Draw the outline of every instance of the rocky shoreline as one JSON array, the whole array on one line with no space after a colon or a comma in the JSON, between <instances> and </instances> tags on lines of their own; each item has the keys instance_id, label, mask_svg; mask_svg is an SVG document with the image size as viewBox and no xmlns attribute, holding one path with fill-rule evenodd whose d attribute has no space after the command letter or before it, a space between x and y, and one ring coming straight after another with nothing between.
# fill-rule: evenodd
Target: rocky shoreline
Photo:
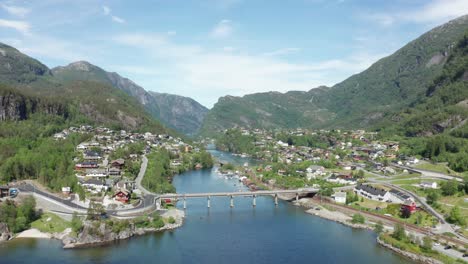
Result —
<instances>
[{"instance_id":1,"label":"rocky shoreline","mask_svg":"<svg viewBox=\"0 0 468 264\"><path fill-rule=\"evenodd\" d=\"M98 246L109 244L113 242L130 238L136 236L143 235L149 233L175 229L182 226L185 215L183 211L176 209L172 209L161 215L164 218L174 217L176 223L166 223L162 228L137 228L133 223L126 229L120 232L114 232L110 227L110 229L103 223L96 227L98 234L91 234L91 227L87 226L84 229L77 238L73 237L69 235L65 236L60 239L62 241L64 249L82 248Z\"/></svg>"},{"instance_id":2,"label":"rocky shoreline","mask_svg":"<svg viewBox=\"0 0 468 264\"><path fill-rule=\"evenodd\" d=\"M22 232L15 236L11 233L9 231L6 224L0 224L0 243L17 238L39 238L56 239L61 241L64 249L83 248L106 245L121 240L128 239L134 236L138 236L150 233L176 229L182 226L185 215L183 211L176 209L165 211L161 216L166 219L172 217L176 221L173 223L166 223L162 228L137 228L134 224L130 224L125 230L118 232L113 231L112 227L106 226L105 222L100 223L96 226L91 222L86 222L82 232L76 237L72 235L72 229L68 228L60 233L45 233L35 229L29 229ZM92 233L91 230L95 230Z\"/></svg>"},{"instance_id":3,"label":"rocky shoreline","mask_svg":"<svg viewBox=\"0 0 468 264\"><path fill-rule=\"evenodd\" d=\"M377 238L377 243L382 246L388 249L393 251L398 254L419 263L434 264L442 264L444 263L440 261L429 257L419 255L406 251L397 248L391 245L386 243L383 241L378 237Z\"/></svg>"}]
</instances>

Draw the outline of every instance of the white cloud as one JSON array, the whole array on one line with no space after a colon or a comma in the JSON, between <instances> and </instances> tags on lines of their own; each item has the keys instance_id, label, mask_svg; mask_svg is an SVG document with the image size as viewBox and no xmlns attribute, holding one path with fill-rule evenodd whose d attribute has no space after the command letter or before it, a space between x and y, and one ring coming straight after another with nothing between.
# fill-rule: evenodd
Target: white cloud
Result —
<instances>
[{"instance_id":1,"label":"white cloud","mask_svg":"<svg viewBox=\"0 0 468 264\"><path fill-rule=\"evenodd\" d=\"M238 96L255 92L301 90L308 90L321 85L331 85L365 69L383 55L362 53L343 58L305 63L295 63L289 62L277 56L267 56L263 53L255 54L246 54L238 51L233 53L233 48L227 47L221 49L209 49L198 46L178 44L164 34L141 34L133 33L118 36L113 39L121 44L131 46L140 52L149 56L147 69L141 65L128 65L126 71L131 74L141 74L146 76L137 80L147 89L155 88L161 92L167 92L191 96L205 105L210 107L216 102L217 98L228 94ZM157 78L150 78L155 72L159 72ZM155 66L153 61L159 61L160 65Z\"/></svg>"},{"instance_id":2,"label":"white cloud","mask_svg":"<svg viewBox=\"0 0 468 264\"><path fill-rule=\"evenodd\" d=\"M464 15L468 14L468 0L436 0L431 2L424 6L421 10L417 10L412 12L402 14L402 18L410 21L419 22L441 22L458 17Z\"/></svg>"},{"instance_id":3,"label":"white cloud","mask_svg":"<svg viewBox=\"0 0 468 264\"><path fill-rule=\"evenodd\" d=\"M211 36L215 38L224 38L228 37L232 34L233 30L232 23L230 20L229 20L226 19L222 20L213 28L211 32Z\"/></svg>"},{"instance_id":4,"label":"white cloud","mask_svg":"<svg viewBox=\"0 0 468 264\"><path fill-rule=\"evenodd\" d=\"M11 20L0 19L0 27L4 27L14 29L24 34L28 34L30 29L30 27L29 23L25 22L26 21Z\"/></svg>"},{"instance_id":5,"label":"white cloud","mask_svg":"<svg viewBox=\"0 0 468 264\"><path fill-rule=\"evenodd\" d=\"M280 56L292 54L299 52L301 50L298 48L284 48L276 50L269 52L263 54L266 56Z\"/></svg>"},{"instance_id":6,"label":"white cloud","mask_svg":"<svg viewBox=\"0 0 468 264\"><path fill-rule=\"evenodd\" d=\"M122 24L126 23L126 20L118 16L112 15L112 9L111 11L110 7L104 5L102 6L103 12L103 14L106 16L110 16L112 20L113 21L117 23Z\"/></svg>"},{"instance_id":7,"label":"white cloud","mask_svg":"<svg viewBox=\"0 0 468 264\"><path fill-rule=\"evenodd\" d=\"M103 11L104 15L109 15L111 13L111 9L107 6L103 5L105 6L102 6Z\"/></svg>"},{"instance_id":8,"label":"white cloud","mask_svg":"<svg viewBox=\"0 0 468 264\"><path fill-rule=\"evenodd\" d=\"M433 0L420 7L422 8L391 13L378 13L364 14L363 17L368 20L375 22L383 26L390 26L396 23L401 22L428 23L443 23L460 16L468 14L468 0Z\"/></svg>"},{"instance_id":9,"label":"white cloud","mask_svg":"<svg viewBox=\"0 0 468 264\"><path fill-rule=\"evenodd\" d=\"M8 5L4 4L0 4L1 7L5 10L12 15L20 17L25 17L31 11L30 9L18 6Z\"/></svg>"},{"instance_id":10,"label":"white cloud","mask_svg":"<svg viewBox=\"0 0 468 264\"><path fill-rule=\"evenodd\" d=\"M117 16L111 16L113 21L118 23L122 24L126 22L125 20Z\"/></svg>"}]
</instances>

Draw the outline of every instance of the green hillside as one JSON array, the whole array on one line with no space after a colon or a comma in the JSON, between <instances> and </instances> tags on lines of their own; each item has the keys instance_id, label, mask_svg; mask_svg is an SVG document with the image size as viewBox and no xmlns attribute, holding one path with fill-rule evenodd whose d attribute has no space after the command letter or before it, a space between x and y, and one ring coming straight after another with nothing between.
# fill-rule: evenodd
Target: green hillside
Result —
<instances>
[{"instance_id":1,"label":"green hillside","mask_svg":"<svg viewBox=\"0 0 468 264\"><path fill-rule=\"evenodd\" d=\"M293 128L297 127L320 128L360 128L373 126L389 113L398 111L409 106L419 98L425 95L426 91L434 76L440 75L451 51L468 26L468 16L463 16L431 30L415 40L409 43L391 55L378 61L366 70L347 79L329 89L311 90L307 92L290 92L283 94L273 92L236 97L228 96L221 98L208 114L203 125L202 133L238 126L254 128Z\"/></svg>"}]
</instances>

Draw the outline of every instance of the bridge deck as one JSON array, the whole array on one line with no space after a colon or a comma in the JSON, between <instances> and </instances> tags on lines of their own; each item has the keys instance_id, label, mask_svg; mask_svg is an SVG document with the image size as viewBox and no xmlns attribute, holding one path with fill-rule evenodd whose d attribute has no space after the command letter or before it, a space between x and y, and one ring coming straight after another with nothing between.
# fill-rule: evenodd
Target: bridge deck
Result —
<instances>
[{"instance_id":1,"label":"bridge deck","mask_svg":"<svg viewBox=\"0 0 468 264\"><path fill-rule=\"evenodd\" d=\"M206 193L188 193L184 194L180 193L174 194L165 194L158 197L162 198L199 198L204 197L235 196L253 196L281 194L296 194L313 193L317 193L319 189L299 189L295 190L274 190L256 191L234 192L228 192Z\"/></svg>"}]
</instances>

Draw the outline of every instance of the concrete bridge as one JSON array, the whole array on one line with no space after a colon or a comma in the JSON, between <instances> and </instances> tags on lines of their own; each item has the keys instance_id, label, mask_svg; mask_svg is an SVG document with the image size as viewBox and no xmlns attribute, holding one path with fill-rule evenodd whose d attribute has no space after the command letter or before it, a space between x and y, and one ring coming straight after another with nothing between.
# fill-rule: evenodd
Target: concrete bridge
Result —
<instances>
[{"instance_id":1,"label":"concrete bridge","mask_svg":"<svg viewBox=\"0 0 468 264\"><path fill-rule=\"evenodd\" d=\"M278 205L278 195L280 194L295 195L296 202L299 198L299 196L305 196L317 193L320 189L312 188L302 188L304 189L284 190L269 190L255 191L233 192L227 192L205 193L192 193L178 194L180 193L172 194L165 194L161 195L156 199L159 206L161 201L165 199L170 199L183 200L183 208L186 209L186 198L207 198L207 207L210 208L211 204L211 197L230 197L230 207L234 207L234 197L238 196L245 197L253 197L252 206L256 207L256 196L274 196L275 205Z\"/></svg>"}]
</instances>

